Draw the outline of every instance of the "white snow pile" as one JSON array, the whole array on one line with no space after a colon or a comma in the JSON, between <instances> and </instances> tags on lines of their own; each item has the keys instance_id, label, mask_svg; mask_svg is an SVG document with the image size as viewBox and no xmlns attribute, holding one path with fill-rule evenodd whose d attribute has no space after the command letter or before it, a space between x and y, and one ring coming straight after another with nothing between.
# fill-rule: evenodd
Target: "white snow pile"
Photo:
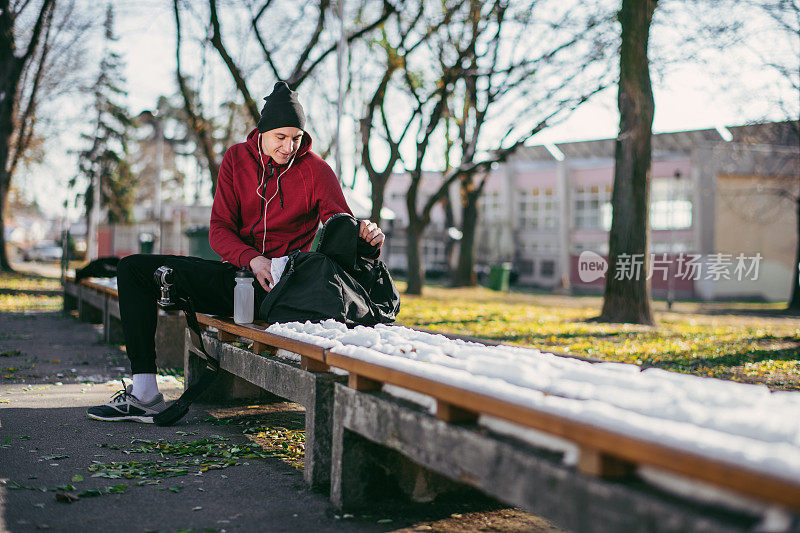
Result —
<instances>
[{"instance_id":1,"label":"white snow pile","mask_svg":"<svg viewBox=\"0 0 800 533\"><path fill-rule=\"evenodd\" d=\"M358 326L352 330L332 319L321 323L299 322L270 325L266 331L332 349L338 353L580 422L602 427L641 440L654 442L760 471L796 482L800 477L800 392L772 392L765 386L744 384L653 369L641 370L638 366L618 363L592 363L541 352L535 349L501 345L492 347L396 326L379 325L370 328Z\"/></svg>"},{"instance_id":2,"label":"white snow pile","mask_svg":"<svg viewBox=\"0 0 800 533\"><path fill-rule=\"evenodd\" d=\"M106 287L114 290L118 290L117 281L117 277L111 278L89 278L89 281L97 285Z\"/></svg>"}]
</instances>

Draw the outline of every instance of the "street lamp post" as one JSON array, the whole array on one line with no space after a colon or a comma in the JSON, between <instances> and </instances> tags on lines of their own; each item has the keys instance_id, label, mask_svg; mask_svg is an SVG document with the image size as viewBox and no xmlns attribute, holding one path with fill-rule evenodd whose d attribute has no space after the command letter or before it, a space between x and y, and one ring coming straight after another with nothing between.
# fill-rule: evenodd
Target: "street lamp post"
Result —
<instances>
[{"instance_id":1,"label":"street lamp post","mask_svg":"<svg viewBox=\"0 0 800 533\"><path fill-rule=\"evenodd\" d=\"M164 161L164 142L163 121L157 110L155 111L145 110L138 115L138 118L150 124L153 128L157 143L156 164L155 180L153 194L153 215L154 221L157 225L157 234L159 255L163 253L162 202L161 203L162 189L162 177Z\"/></svg>"},{"instance_id":2,"label":"street lamp post","mask_svg":"<svg viewBox=\"0 0 800 533\"><path fill-rule=\"evenodd\" d=\"M342 170L342 122L344 110L345 76L345 62L347 50L346 27L344 16L345 4L345 0L338 0L335 2L336 14L339 18L340 30L339 40L337 44L337 71L338 75L337 94L337 113L335 143L335 171L340 183L343 183Z\"/></svg>"}]
</instances>

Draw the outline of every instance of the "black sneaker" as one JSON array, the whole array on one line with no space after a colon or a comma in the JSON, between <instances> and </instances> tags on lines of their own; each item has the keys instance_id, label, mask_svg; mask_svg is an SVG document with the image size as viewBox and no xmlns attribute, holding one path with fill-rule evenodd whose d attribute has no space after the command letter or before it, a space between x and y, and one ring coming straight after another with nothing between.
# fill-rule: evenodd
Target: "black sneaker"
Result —
<instances>
[{"instance_id":1,"label":"black sneaker","mask_svg":"<svg viewBox=\"0 0 800 533\"><path fill-rule=\"evenodd\" d=\"M109 421L134 421L146 423L153 423L153 416L167 408L161 393L160 393L148 403L143 403L131 393L132 385L126 387L123 380L123 389L117 392L107 404L99 406L92 407L87 410L87 415L91 418L98 420Z\"/></svg>"}]
</instances>

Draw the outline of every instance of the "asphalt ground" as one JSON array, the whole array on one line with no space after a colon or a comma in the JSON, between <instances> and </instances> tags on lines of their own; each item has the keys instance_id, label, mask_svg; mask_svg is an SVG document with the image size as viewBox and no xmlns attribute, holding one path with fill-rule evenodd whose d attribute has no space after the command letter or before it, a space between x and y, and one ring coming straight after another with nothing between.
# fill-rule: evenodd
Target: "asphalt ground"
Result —
<instances>
[{"instance_id":1,"label":"asphalt ground","mask_svg":"<svg viewBox=\"0 0 800 533\"><path fill-rule=\"evenodd\" d=\"M99 422L86 417L86 407L104 403L122 386L118 378L128 373L127 357L121 347L102 344L98 328L57 312L0 313L0 531L43 531L87 532L126 531L285 531L290 532L363 531L551 531L553 527L541 519L472 493L427 504L383 502L354 514L339 514L332 508L327 495L307 488L300 470L254 444L246 431L255 423L302 427L302 410L294 404L221 406L198 404L176 426L166 427L127 422ZM168 401L178 397L183 385L172 376L160 376L160 388Z\"/></svg>"}]
</instances>

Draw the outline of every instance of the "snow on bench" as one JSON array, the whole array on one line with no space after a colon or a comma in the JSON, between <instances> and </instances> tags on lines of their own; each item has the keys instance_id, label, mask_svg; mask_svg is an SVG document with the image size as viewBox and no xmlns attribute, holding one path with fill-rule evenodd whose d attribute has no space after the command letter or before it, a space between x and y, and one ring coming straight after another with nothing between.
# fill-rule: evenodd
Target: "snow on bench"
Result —
<instances>
[{"instance_id":1,"label":"snow on bench","mask_svg":"<svg viewBox=\"0 0 800 533\"><path fill-rule=\"evenodd\" d=\"M581 448L577 468L588 473L604 475L603 458L620 459L631 464L653 466L799 510L800 500L800 392L771 392L764 386L737 383L615 363L589 363L513 346L486 346L397 326L357 327L351 330L336 321L272 324L266 332L326 348L325 363L351 371L351 386L367 389L382 381L434 397L438 417L446 418L454 412L462 417L490 415L575 442Z\"/></svg>"}]
</instances>

